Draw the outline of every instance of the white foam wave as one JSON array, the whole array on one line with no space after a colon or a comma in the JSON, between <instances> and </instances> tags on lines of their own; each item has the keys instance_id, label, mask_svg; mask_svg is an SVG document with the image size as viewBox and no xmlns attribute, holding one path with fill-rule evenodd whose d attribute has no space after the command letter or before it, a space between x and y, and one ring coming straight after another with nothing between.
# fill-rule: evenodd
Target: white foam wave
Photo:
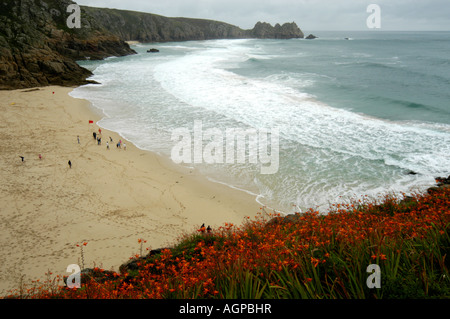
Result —
<instances>
[{"instance_id":1,"label":"white foam wave","mask_svg":"<svg viewBox=\"0 0 450 319\"><path fill-rule=\"evenodd\" d=\"M450 125L413 122L394 122L375 118L332 107L318 101L312 96L302 92L303 88L314 85L320 75L309 73L276 73L261 78L238 75L230 70L251 58L265 60L277 57L265 53L262 48L251 45L251 40L222 40L203 43L185 44L193 50L186 50L184 55L158 57L145 55L129 60L123 64L118 60L112 60L96 68L94 79L101 82L102 86L87 86L78 92L82 98L88 98L105 111L109 116L100 123L111 129L116 130L144 149L159 150L170 147L170 129L200 119L222 129L231 124L262 128L280 127L282 141L281 148L286 154L282 159L280 174L264 178L257 175L254 181L260 190L257 200L261 202L280 201L285 208L293 205L308 209L312 203L322 207L342 195L363 194L376 194L386 189L401 191L432 183L431 177L447 173L450 166ZM417 176L401 175L411 170L421 174ZM232 172L239 178L239 172Z\"/></svg>"},{"instance_id":2,"label":"white foam wave","mask_svg":"<svg viewBox=\"0 0 450 319\"><path fill-rule=\"evenodd\" d=\"M338 152L373 160L385 160L387 164L407 168L414 168L422 172L428 171L437 172L444 166L450 168L450 159L444 153L450 153L450 137L447 133L405 123L398 123L372 118L340 109L333 108L314 100L311 96L272 81L253 79L237 75L220 67L222 61L235 57L235 50L232 55L207 49L198 54L193 54L155 67L155 77L161 84L164 89L188 105L213 111L240 121L254 127L281 127L285 138L313 147L329 149Z\"/></svg>"}]
</instances>

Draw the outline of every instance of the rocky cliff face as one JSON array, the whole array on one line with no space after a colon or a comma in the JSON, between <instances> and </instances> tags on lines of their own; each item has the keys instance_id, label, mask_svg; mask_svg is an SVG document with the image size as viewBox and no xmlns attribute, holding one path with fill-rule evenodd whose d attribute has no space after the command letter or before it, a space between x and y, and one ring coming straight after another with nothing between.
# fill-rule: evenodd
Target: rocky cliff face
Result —
<instances>
[{"instance_id":1,"label":"rocky cliff face","mask_svg":"<svg viewBox=\"0 0 450 319\"><path fill-rule=\"evenodd\" d=\"M102 8L83 7L83 9L101 25L109 31L127 41L154 42L180 41L197 40L226 39L253 38L267 38L278 39L303 38L304 34L295 23L276 24L274 27L268 23L258 22L252 30L243 30L236 26L221 22L212 20L183 18L170 18L148 13Z\"/></svg>"},{"instance_id":2,"label":"rocky cliff face","mask_svg":"<svg viewBox=\"0 0 450 319\"><path fill-rule=\"evenodd\" d=\"M265 39L269 38L274 39L282 39L299 38L303 38L304 36L303 32L300 29L294 22L281 25L277 23L274 27L267 23L262 22L258 22L252 30L247 31L251 37Z\"/></svg>"},{"instance_id":3,"label":"rocky cliff face","mask_svg":"<svg viewBox=\"0 0 450 319\"><path fill-rule=\"evenodd\" d=\"M229 24L212 20L181 18L169 18L153 14L122 10L86 7L81 6L81 28L69 28L66 21L72 12L67 12L68 5L76 3L69 0L0 0L0 89L12 89L51 85L75 86L87 83L91 72L79 66L75 61L85 59L102 59L109 56L121 56L135 53L125 41L156 42L197 40L251 38L273 38L278 39L303 38L303 33L295 23L271 26L270 24L258 22L252 30L244 30Z\"/></svg>"},{"instance_id":4,"label":"rocky cliff face","mask_svg":"<svg viewBox=\"0 0 450 319\"><path fill-rule=\"evenodd\" d=\"M88 18L83 21L84 25L79 29L71 29L67 27L66 20L71 13L67 13L67 6L74 2L66 0L9 0L0 2L0 89L12 89L51 85L60 85L67 86L85 84L91 72L79 66L75 61L89 57L93 59L100 59L114 55L122 55L135 53L126 43L117 36L105 30Z\"/></svg>"},{"instance_id":5,"label":"rocky cliff face","mask_svg":"<svg viewBox=\"0 0 450 319\"><path fill-rule=\"evenodd\" d=\"M122 10L98 8L83 7L83 9L100 24L110 32L118 36L126 41L155 42L180 41L213 39L224 38L235 38L244 36L244 31L234 26L224 23L215 21L183 18L169 18L153 14Z\"/></svg>"}]
</instances>

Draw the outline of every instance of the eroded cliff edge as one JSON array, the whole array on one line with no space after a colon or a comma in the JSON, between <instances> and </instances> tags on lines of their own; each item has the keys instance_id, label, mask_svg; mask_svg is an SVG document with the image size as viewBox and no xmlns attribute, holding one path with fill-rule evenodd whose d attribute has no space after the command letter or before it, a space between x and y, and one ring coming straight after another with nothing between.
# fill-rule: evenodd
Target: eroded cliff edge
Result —
<instances>
[{"instance_id":1,"label":"eroded cliff edge","mask_svg":"<svg viewBox=\"0 0 450 319\"><path fill-rule=\"evenodd\" d=\"M67 28L66 21L68 16L67 7L75 2L64 0L9 0L0 3L0 89L16 89L50 85L72 86L88 83L87 79L92 73L80 66L74 61L88 57L95 59L100 59L114 55L119 56L136 53L122 39L106 30L87 15L82 21L82 28L76 29Z\"/></svg>"}]
</instances>

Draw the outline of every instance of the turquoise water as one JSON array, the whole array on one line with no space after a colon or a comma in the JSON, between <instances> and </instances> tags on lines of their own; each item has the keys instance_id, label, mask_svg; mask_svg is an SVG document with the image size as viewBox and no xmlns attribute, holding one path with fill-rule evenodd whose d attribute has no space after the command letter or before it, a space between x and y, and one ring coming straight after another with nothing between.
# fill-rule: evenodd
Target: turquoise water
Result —
<instances>
[{"instance_id":1,"label":"turquoise water","mask_svg":"<svg viewBox=\"0 0 450 319\"><path fill-rule=\"evenodd\" d=\"M93 79L102 85L87 85L74 90L72 96L87 99L106 114L98 125L116 131L139 147L169 156L176 142L171 137L175 129L186 128L193 133L195 123L201 122L203 131L212 128L224 133L229 128L279 130L279 166L275 174L261 174L261 163L193 163L184 164L199 170L212 180L252 192L260 203L287 212L312 208L326 210L330 204L366 196L378 197L387 192L407 192L421 191L434 183L434 177L450 174L450 33L446 32L399 33L381 32L318 32L316 40L222 40L142 44L133 47L139 55L96 61L83 61L78 63L94 71ZM156 54L145 53L152 46L161 50Z\"/></svg>"}]
</instances>

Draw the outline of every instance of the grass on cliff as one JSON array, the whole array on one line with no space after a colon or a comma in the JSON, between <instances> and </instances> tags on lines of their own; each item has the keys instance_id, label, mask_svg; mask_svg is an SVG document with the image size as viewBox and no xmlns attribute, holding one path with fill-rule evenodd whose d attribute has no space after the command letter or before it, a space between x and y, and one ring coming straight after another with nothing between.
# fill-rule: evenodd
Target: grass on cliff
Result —
<instances>
[{"instance_id":1,"label":"grass on cliff","mask_svg":"<svg viewBox=\"0 0 450 319\"><path fill-rule=\"evenodd\" d=\"M54 280L14 296L21 298L173 298L181 299L190 298L274 299L283 298L367 299L372 298L450 298L450 189L446 188L426 195L416 195L408 201L400 201L393 196L388 196L377 202L365 200L346 205L336 205L323 215L311 210L286 222L281 217L270 220L262 213L238 227L228 223L211 233L194 232L181 240L176 246L146 258L136 259L136 268L122 273L107 273L100 269L95 270L103 276L86 278L80 289L72 289L59 285ZM373 274L366 269L371 264L378 265L380 270L380 288L373 287Z\"/></svg>"}]
</instances>

